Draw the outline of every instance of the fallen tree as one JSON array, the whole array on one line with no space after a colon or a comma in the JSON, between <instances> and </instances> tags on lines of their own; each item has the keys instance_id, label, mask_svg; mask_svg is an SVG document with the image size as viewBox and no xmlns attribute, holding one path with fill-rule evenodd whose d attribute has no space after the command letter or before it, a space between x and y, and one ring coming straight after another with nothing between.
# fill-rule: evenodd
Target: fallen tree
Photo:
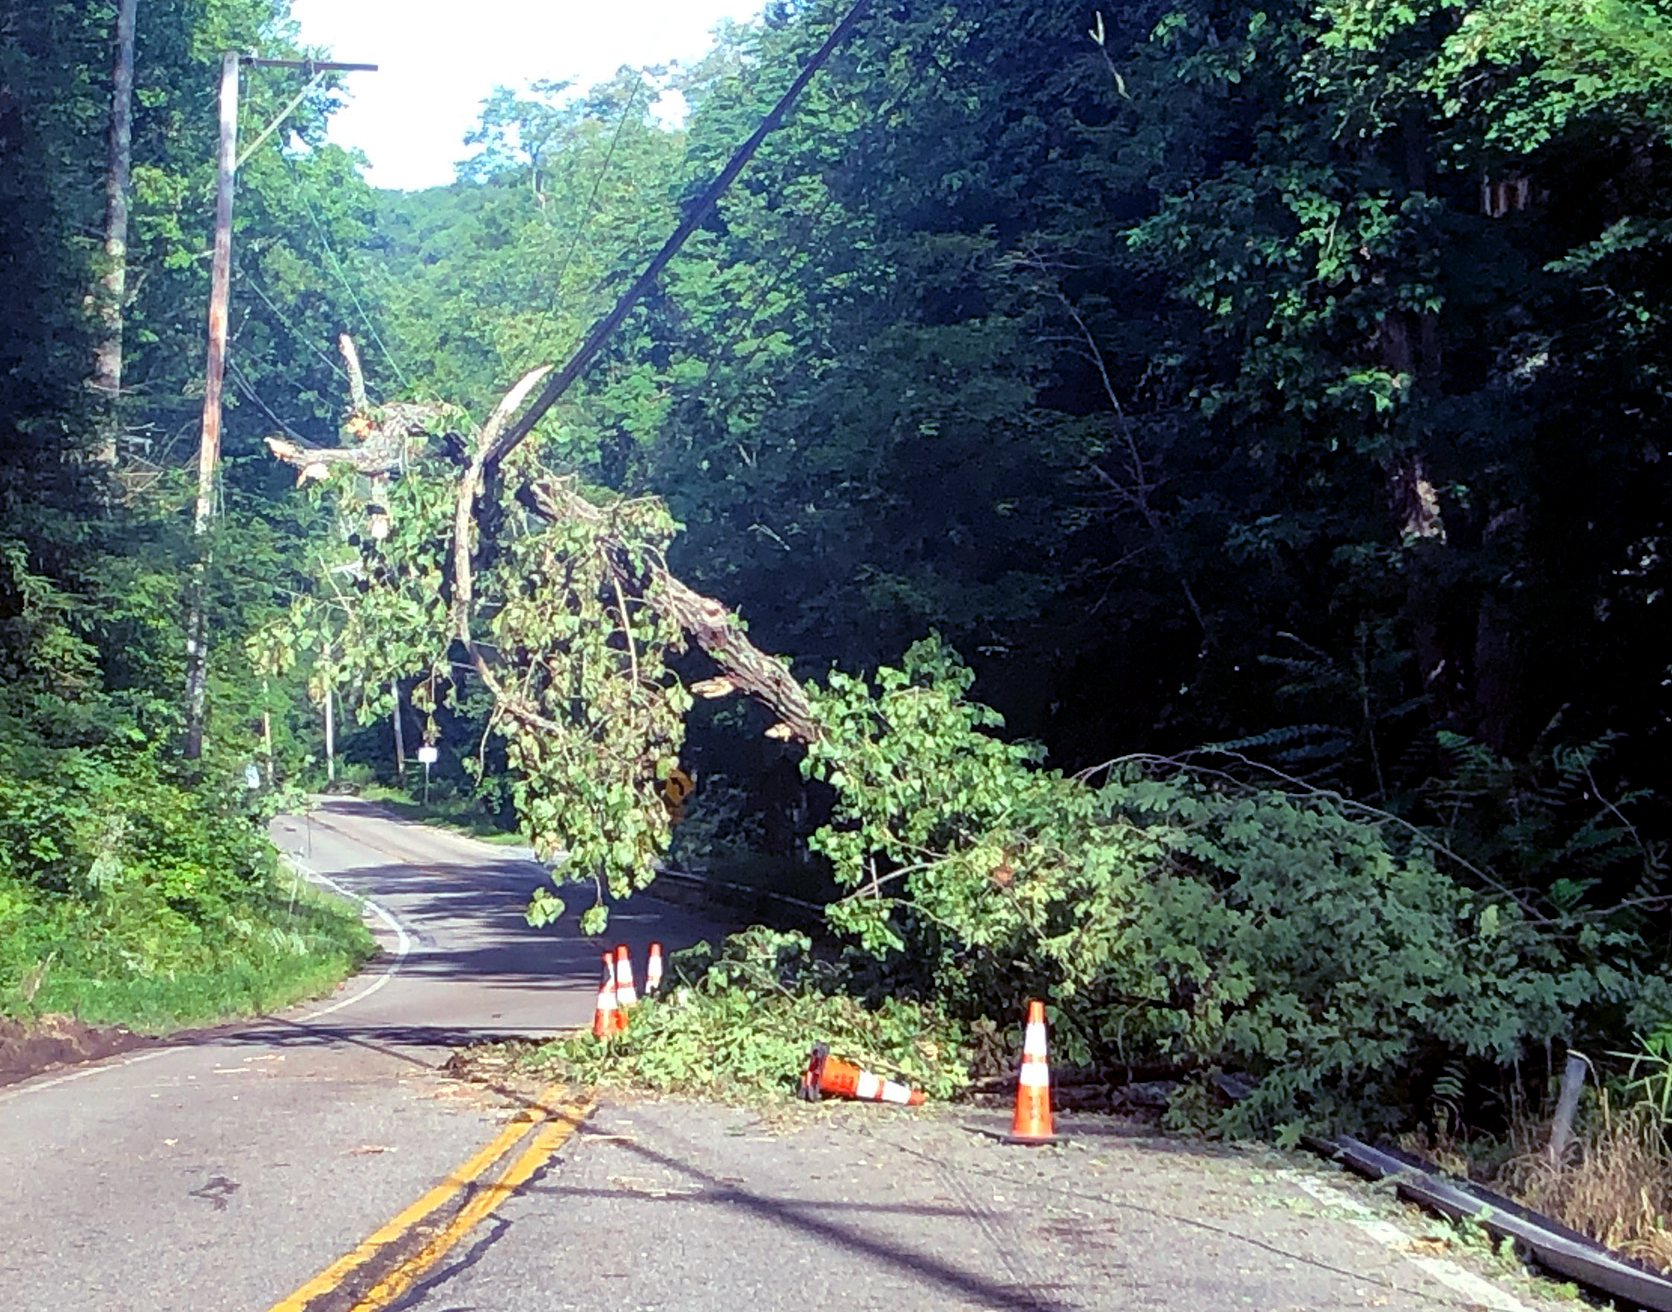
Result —
<instances>
[{"instance_id":1,"label":"fallen tree","mask_svg":"<svg viewBox=\"0 0 1672 1312\"><path fill-rule=\"evenodd\" d=\"M835 790L832 819L812 840L849 893L827 908L827 921L884 963L889 995L917 998L971 1040L1012 1019L1025 996L1051 998L1058 1054L1072 1065L1105 1071L1158 1058L1196 1076L1174 1101L1177 1122L1246 1133L1400 1118L1439 1072L1507 1069L1536 1044L1597 1036L1598 1025L1666 994L1631 969L1623 937L1598 934L1606 912L1554 911L1521 889L1446 873L1447 854L1423 835L1331 795L1253 788L1207 769L1159 760L1116 763L1103 784L1040 768L1036 750L996 737L997 715L969 698L970 671L934 639L867 679L832 672L825 687L801 688L781 662L750 643L736 614L678 581L665 562L675 527L658 501L605 496L547 468L525 447L491 474L481 456L538 376L530 376L468 440L451 412L403 407L357 412L349 426L365 440L330 449L274 443L275 453L335 494L348 550L327 565L313 623L329 625L341 668L364 691L418 668L459 695L453 657L491 693L487 731L504 739L515 804L528 834L562 881L590 881L598 894L581 927L602 929L604 888L621 897L650 883L670 829L661 786L677 766L684 714L696 695L747 694L774 711L773 733L807 743L806 771ZM667 663L691 644L711 654L720 672L686 688ZM1254 1093L1231 1107L1215 1104L1215 1076L1235 1071ZM536 922L562 912L555 894L542 889L530 908ZM949 1063L969 1059L962 1040L944 1050Z\"/></svg>"},{"instance_id":2,"label":"fallen tree","mask_svg":"<svg viewBox=\"0 0 1672 1312\"><path fill-rule=\"evenodd\" d=\"M525 441L649 290L831 55L861 22L870 0L856 0L773 106L683 216L667 240L562 367L536 369L511 389L468 442L458 430L462 414L441 406L370 406L350 339L341 342L350 381L351 408L342 445L325 449L269 438L274 456L299 468L299 482L332 482L360 558L329 562L318 601L304 604L278 647L316 642L361 690L380 690L417 664L428 670L423 697L433 717L438 687L455 687L449 655L456 642L493 701L488 726L504 738L518 812L538 852L593 876L599 894L586 924L602 928L604 885L619 895L650 880L669 833L659 786L673 775L691 695L749 694L775 711L772 737L812 741L820 732L804 693L783 665L750 644L736 615L673 577L664 560L674 523L657 500L588 497L573 480L542 466ZM718 664L721 673L686 689L664 664L690 640ZM530 910L536 921L558 914L562 905L547 892ZM350 488L332 476L341 469L358 479Z\"/></svg>"},{"instance_id":3,"label":"fallen tree","mask_svg":"<svg viewBox=\"0 0 1672 1312\"><path fill-rule=\"evenodd\" d=\"M493 700L487 728L504 739L518 811L538 852L597 875L600 913L605 885L619 895L648 883L669 836L663 786L677 768L684 713L696 697L749 696L773 712L770 737L812 742L821 732L806 693L782 661L754 646L737 614L678 579L665 562L675 526L659 500L609 496L543 465L531 445L505 451L496 446L528 394L548 372L537 369L510 390L479 430L466 437L464 415L448 407L405 403L374 407L358 393L337 447L312 447L276 437L267 439L273 455L334 496L345 550L320 566L321 592L298 604L281 640L289 645L330 649L336 677L355 692L366 715L378 714L391 681L418 675L415 705L432 717L441 697L462 693L453 658L458 654ZM718 672L686 687L666 664L693 645L709 655ZM537 902L536 918L561 909L548 897Z\"/></svg>"},{"instance_id":4,"label":"fallen tree","mask_svg":"<svg viewBox=\"0 0 1672 1312\"><path fill-rule=\"evenodd\" d=\"M967 698L971 673L933 640L869 681L833 673L826 689L803 689L783 662L750 643L739 616L674 577L665 559L676 525L658 500L607 495L546 464L529 436L748 157L748 142L646 270L561 370L534 370L509 391L478 429L455 409L407 404L373 407L357 388L342 443L325 449L272 438L273 453L334 496L345 548L321 565L319 595L300 604L284 642L320 646L373 714L393 679L421 675L413 703L429 713L473 676L489 694L486 731L503 739L513 801L529 838L564 880L591 881L596 895L581 928L604 927L604 889L620 897L651 882L670 830L662 786L674 775L692 697L745 694L773 711L772 736L808 744L807 770L836 790L834 816L813 841L850 893L829 908L828 921L889 965L890 985L939 1002L954 1020L1011 1019L1022 996L1051 997L1065 1056L1093 1066L1158 1056L1199 1073L1198 1102L1178 1101L1178 1117L1238 1129L1361 1123L1366 1104L1409 1105L1423 1071L1511 1065L1532 1045L1596 1033L1597 1020L1667 996L1631 974L1628 929L1606 926L1606 913L1536 905L1527 890L1449 875L1435 844L1326 797L1241 787L1167 763L1125 763L1101 786L1038 768L1037 752L993 736L997 715ZM1247 1075L1255 1093L1220 1116L1201 1094L1223 1070ZM718 673L685 686L668 662L693 644L714 659ZM548 889L529 908L537 924L563 910ZM785 106L782 100L750 142L757 144ZM833 31L821 60L859 11Z\"/></svg>"}]
</instances>

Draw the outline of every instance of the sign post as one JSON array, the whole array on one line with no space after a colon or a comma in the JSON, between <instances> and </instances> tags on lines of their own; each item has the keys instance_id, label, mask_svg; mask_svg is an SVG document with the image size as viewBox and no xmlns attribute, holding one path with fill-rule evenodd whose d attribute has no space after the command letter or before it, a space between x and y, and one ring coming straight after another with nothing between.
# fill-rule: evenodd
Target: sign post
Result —
<instances>
[{"instance_id":1,"label":"sign post","mask_svg":"<svg viewBox=\"0 0 1672 1312\"><path fill-rule=\"evenodd\" d=\"M422 744L417 750L417 757L424 769L424 780L423 803L427 808L431 768L432 764L438 760L438 749L432 744Z\"/></svg>"}]
</instances>

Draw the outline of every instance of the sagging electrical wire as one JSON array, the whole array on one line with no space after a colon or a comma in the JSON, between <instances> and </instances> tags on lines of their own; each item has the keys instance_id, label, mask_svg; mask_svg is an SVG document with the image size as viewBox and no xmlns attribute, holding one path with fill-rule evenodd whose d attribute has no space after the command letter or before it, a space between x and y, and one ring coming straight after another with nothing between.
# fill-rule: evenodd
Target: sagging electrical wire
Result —
<instances>
[{"instance_id":1,"label":"sagging electrical wire","mask_svg":"<svg viewBox=\"0 0 1672 1312\"><path fill-rule=\"evenodd\" d=\"M640 72L627 99L587 201L577 216L570 244L553 282L553 310L561 304L563 283L568 268L577 251L586 226L593 214L598 196L608 175L619 144L629 120L633 105L644 82L644 75Z\"/></svg>"},{"instance_id":2,"label":"sagging electrical wire","mask_svg":"<svg viewBox=\"0 0 1672 1312\"><path fill-rule=\"evenodd\" d=\"M303 189L304 185L296 171L294 161L284 154L284 159L296 188L296 195L309 215L330 265L354 306L368 334L381 352L403 388L409 385L406 376L381 338L348 278L313 207Z\"/></svg>"}]
</instances>

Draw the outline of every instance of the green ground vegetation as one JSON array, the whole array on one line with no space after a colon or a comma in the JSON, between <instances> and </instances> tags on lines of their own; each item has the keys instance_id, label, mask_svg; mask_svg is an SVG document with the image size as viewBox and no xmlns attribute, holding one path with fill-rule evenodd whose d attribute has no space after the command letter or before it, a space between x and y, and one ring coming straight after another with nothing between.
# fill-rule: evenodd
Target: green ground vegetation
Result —
<instances>
[{"instance_id":1,"label":"green ground vegetation","mask_svg":"<svg viewBox=\"0 0 1672 1312\"><path fill-rule=\"evenodd\" d=\"M157 1031L262 1012L329 990L371 955L375 948L355 906L316 890L280 867L254 816L171 781L146 756L66 748L25 751L8 748L0 778L0 1010L16 1018L65 1013L90 1023Z\"/></svg>"},{"instance_id":2,"label":"green ground vegetation","mask_svg":"<svg viewBox=\"0 0 1672 1312\"><path fill-rule=\"evenodd\" d=\"M290 333L303 325L322 342L353 294L339 285L321 295L308 271L326 248L359 240L370 196L347 155L321 142L334 91L317 85L266 149L252 154L240 174L237 340L245 344L229 375L225 457L211 533L193 537L191 461L202 395L202 345L219 52L228 47L296 55L284 6L261 0L141 3L135 39L128 225L120 257L127 278L118 307L104 290L113 262L105 241L116 5L0 3L0 227L0 298L16 309L0 330L0 926L0 1012L25 1019L50 1012L155 1030L256 1012L330 989L373 950L355 909L295 886L265 839L267 767L281 781L305 777L311 748L296 731L316 718L306 698L312 662L273 664L257 637L304 580L298 552L313 531L300 507L271 498L266 468L251 461L275 379L286 378L280 407L298 424L328 417L339 366ZM180 759L188 579L212 640L207 734L201 760ZM247 74L242 110L260 128L302 85L295 78ZM92 389L96 348L115 346L121 390ZM245 768L264 757L260 789L246 788Z\"/></svg>"},{"instance_id":3,"label":"green ground vegetation","mask_svg":"<svg viewBox=\"0 0 1672 1312\"><path fill-rule=\"evenodd\" d=\"M409 195L375 195L322 133L337 93L324 82L243 174L222 515L199 541L187 512L214 62L227 45L293 50L281 0L146 5L141 27L128 373L111 405L87 392L108 86L109 5L4 3L0 76L0 219L27 242L1 269L4 462L0 467L0 650L15 805L44 816L9 852L34 925L77 908L158 928L139 960L180 961L264 896L235 784L251 761L283 783L319 778L326 708L339 708L338 760L389 783L395 735L437 748L436 779L518 825L605 923L605 898L648 886L681 821L692 858L799 870L861 962L796 984L814 1009L895 999L963 1035L1009 1031L1024 995L1050 999L1065 1060L1102 1068L1165 1062L1194 1090L1178 1114L1232 1132L1431 1118L1438 1098L1485 1122L1542 1097L1545 1052L1620 1051L1669 1023L1667 511L1672 204L1663 1L1141 2L1103 10L1076 0L876 4L586 374L474 497L468 604L455 569L456 486L480 424L516 378L564 357L837 20L833 0L789 0L721 33L705 61L580 92L543 84L495 95L456 183ZM711 672L647 596L662 567L734 608L807 690L818 733L803 747L758 707L691 692ZM189 772L178 764L182 580L202 576L214 634L209 751ZM290 485L262 436L337 448L415 412L399 470ZM357 332L376 402L349 431L334 337ZM252 70L246 110L257 128L300 86ZM725 951L687 996L736 1011ZM538 485L586 508L555 517L530 507ZM663 85L686 97L678 124L651 112ZM1235 1107L1211 1101L1223 1076L1253 1088ZM673 771L696 777L697 795L669 808Z\"/></svg>"},{"instance_id":4,"label":"green ground vegetation","mask_svg":"<svg viewBox=\"0 0 1672 1312\"><path fill-rule=\"evenodd\" d=\"M869 1006L855 994L850 970L815 956L808 936L756 927L712 945L705 943L672 955L662 989L633 1008L626 1029L602 1042L585 1032L523 1055L524 1063L588 1084L756 1102L780 1100L793 1093L813 1042L828 1042L843 1058L944 1099L967 1089L973 1036L936 1006L900 999L882 999Z\"/></svg>"},{"instance_id":5,"label":"green ground vegetation","mask_svg":"<svg viewBox=\"0 0 1672 1312\"><path fill-rule=\"evenodd\" d=\"M517 828L514 815L497 814L486 809L481 798L473 790L435 789L426 802L421 784L416 787L370 781L356 786L351 779L350 784L358 798L375 803L401 818L447 829L487 842L499 844L521 844L525 840Z\"/></svg>"}]
</instances>

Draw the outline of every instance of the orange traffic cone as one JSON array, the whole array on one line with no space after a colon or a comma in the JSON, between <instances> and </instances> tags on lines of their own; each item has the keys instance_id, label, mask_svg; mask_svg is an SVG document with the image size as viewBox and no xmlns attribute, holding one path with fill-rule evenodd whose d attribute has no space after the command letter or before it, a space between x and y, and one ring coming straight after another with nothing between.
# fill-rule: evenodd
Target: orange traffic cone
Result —
<instances>
[{"instance_id":1,"label":"orange traffic cone","mask_svg":"<svg viewBox=\"0 0 1672 1312\"><path fill-rule=\"evenodd\" d=\"M636 1005L638 1000L629 951L626 945L618 945L615 951L615 982L618 1006L623 1012L621 1027L625 1027L627 1009Z\"/></svg>"},{"instance_id":2,"label":"orange traffic cone","mask_svg":"<svg viewBox=\"0 0 1672 1312\"><path fill-rule=\"evenodd\" d=\"M1029 1000L1012 1129L1005 1142L1037 1145L1056 1141L1050 1104L1049 1075L1046 1047L1046 1026L1044 1004L1039 1000Z\"/></svg>"},{"instance_id":3,"label":"orange traffic cone","mask_svg":"<svg viewBox=\"0 0 1672 1312\"><path fill-rule=\"evenodd\" d=\"M606 951L603 955L604 968L604 978L599 988L592 1031L595 1038L608 1039L621 1029L621 1013L618 1006L612 955Z\"/></svg>"},{"instance_id":4,"label":"orange traffic cone","mask_svg":"<svg viewBox=\"0 0 1672 1312\"><path fill-rule=\"evenodd\" d=\"M889 1081L831 1055L828 1045L820 1043L812 1047L797 1095L807 1101L818 1101L824 1095L916 1106L925 1103L926 1094L896 1082Z\"/></svg>"},{"instance_id":5,"label":"orange traffic cone","mask_svg":"<svg viewBox=\"0 0 1672 1312\"><path fill-rule=\"evenodd\" d=\"M658 942L653 942L649 945L646 974L646 995L652 994L659 988L663 977L663 954L662 945Z\"/></svg>"}]
</instances>

